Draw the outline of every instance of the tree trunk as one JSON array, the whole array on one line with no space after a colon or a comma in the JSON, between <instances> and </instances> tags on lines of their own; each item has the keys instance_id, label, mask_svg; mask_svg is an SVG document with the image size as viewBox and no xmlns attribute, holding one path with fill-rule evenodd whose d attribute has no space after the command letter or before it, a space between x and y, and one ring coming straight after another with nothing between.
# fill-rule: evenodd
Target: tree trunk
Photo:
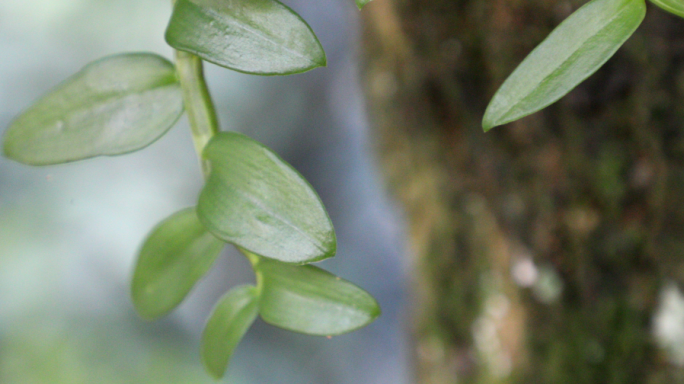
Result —
<instances>
[{"instance_id":1,"label":"tree trunk","mask_svg":"<svg viewBox=\"0 0 684 384\"><path fill-rule=\"evenodd\" d=\"M389 184L406 210L415 265L413 330L416 381L423 384L484 383L619 384L684 382L681 372L655 343L652 320L661 288L669 281L683 281L684 273L684 21L649 5L645 23L604 67L574 91L544 111L484 134L480 124L487 102L506 77L551 30L586 1L580 0L375 0L363 10L367 93L377 146Z\"/></svg>"}]
</instances>

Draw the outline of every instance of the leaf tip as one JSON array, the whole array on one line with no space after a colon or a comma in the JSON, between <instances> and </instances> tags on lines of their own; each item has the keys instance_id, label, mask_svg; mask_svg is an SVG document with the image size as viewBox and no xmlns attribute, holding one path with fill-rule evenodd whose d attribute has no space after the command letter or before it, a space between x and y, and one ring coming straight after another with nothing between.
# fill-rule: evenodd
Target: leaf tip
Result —
<instances>
[{"instance_id":1,"label":"leaf tip","mask_svg":"<svg viewBox=\"0 0 684 384\"><path fill-rule=\"evenodd\" d=\"M320 67L327 67L327 56L324 49L321 44L316 37L317 46L317 50L311 59L312 65L308 68L306 68L302 71L306 71Z\"/></svg>"},{"instance_id":2,"label":"leaf tip","mask_svg":"<svg viewBox=\"0 0 684 384\"><path fill-rule=\"evenodd\" d=\"M492 120L489 116L489 114L485 113L485 114L482 121L482 126L483 130L485 133L492 129L493 128L499 124L494 123Z\"/></svg>"},{"instance_id":3,"label":"leaf tip","mask_svg":"<svg viewBox=\"0 0 684 384\"><path fill-rule=\"evenodd\" d=\"M144 293L144 289L139 286L135 279L133 285L131 289L131 300L135 311L140 318L145 321L155 321L160 317L164 315L164 313L160 313L156 311L150 310L151 307L148 301L145 297Z\"/></svg>"},{"instance_id":4,"label":"leaf tip","mask_svg":"<svg viewBox=\"0 0 684 384\"><path fill-rule=\"evenodd\" d=\"M26 150L27 149L22 148L22 143L15 140L9 140L5 137L2 144L2 155L6 158L22 164L34 166L47 165L37 159L36 160L36 156L31 156L31 152Z\"/></svg>"},{"instance_id":5,"label":"leaf tip","mask_svg":"<svg viewBox=\"0 0 684 384\"><path fill-rule=\"evenodd\" d=\"M371 323L376 319L382 315L382 310L379 304L375 298L371 295L369 295L373 301L373 305L370 311L369 312L369 320L367 324L366 325Z\"/></svg>"},{"instance_id":6,"label":"leaf tip","mask_svg":"<svg viewBox=\"0 0 684 384\"><path fill-rule=\"evenodd\" d=\"M157 313L148 310L149 304L141 296L138 289L134 287L131 292L131 300L133 304L134 309L139 318L145 321L150 322L156 320L164 314Z\"/></svg>"},{"instance_id":7,"label":"leaf tip","mask_svg":"<svg viewBox=\"0 0 684 384\"><path fill-rule=\"evenodd\" d=\"M336 234L334 230L335 229L331 229L328 234L325 242L323 247L324 251L317 261L326 259L334 257L336 255L337 247L337 243Z\"/></svg>"},{"instance_id":8,"label":"leaf tip","mask_svg":"<svg viewBox=\"0 0 684 384\"><path fill-rule=\"evenodd\" d=\"M508 121L503 121L501 112L500 108L495 107L499 104L497 102L498 92L494 95L486 109L482 121L482 127L484 132L487 132L493 128L501 125L506 123Z\"/></svg>"},{"instance_id":9,"label":"leaf tip","mask_svg":"<svg viewBox=\"0 0 684 384\"><path fill-rule=\"evenodd\" d=\"M356 0L356 4L359 10L360 10L372 0Z\"/></svg>"},{"instance_id":10,"label":"leaf tip","mask_svg":"<svg viewBox=\"0 0 684 384\"><path fill-rule=\"evenodd\" d=\"M311 255L306 258L292 262L290 264L299 265L304 265L325 260L331 258L332 258L336 255L337 247L337 243L335 231L331 230L327 235L326 239L317 247L321 252L317 254Z\"/></svg>"},{"instance_id":11,"label":"leaf tip","mask_svg":"<svg viewBox=\"0 0 684 384\"><path fill-rule=\"evenodd\" d=\"M21 163L26 163L22 160L21 151L21 145L18 145L17 140L14 133L17 129L13 122L6 130L2 138L2 155L7 158Z\"/></svg>"},{"instance_id":12,"label":"leaf tip","mask_svg":"<svg viewBox=\"0 0 684 384\"><path fill-rule=\"evenodd\" d=\"M14 159L11 146L9 141L4 137L3 136L2 145L2 155L5 157L9 159Z\"/></svg>"},{"instance_id":13,"label":"leaf tip","mask_svg":"<svg viewBox=\"0 0 684 384\"><path fill-rule=\"evenodd\" d=\"M217 381L223 378L227 369L227 365L222 367L218 366L212 364L206 356L203 353L201 360L206 372L215 380Z\"/></svg>"}]
</instances>

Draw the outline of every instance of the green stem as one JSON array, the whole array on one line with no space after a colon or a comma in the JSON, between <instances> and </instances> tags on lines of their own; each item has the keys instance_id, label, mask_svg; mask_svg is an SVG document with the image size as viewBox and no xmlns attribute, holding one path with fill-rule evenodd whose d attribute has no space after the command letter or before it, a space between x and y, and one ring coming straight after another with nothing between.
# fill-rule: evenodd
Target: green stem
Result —
<instances>
[{"instance_id":1,"label":"green stem","mask_svg":"<svg viewBox=\"0 0 684 384\"><path fill-rule=\"evenodd\" d=\"M258 256L244 249L237 247L237 248L250 262L255 273L256 281L256 290L260 293L263 287L263 276L261 272L257 267L260 260Z\"/></svg>"},{"instance_id":2,"label":"green stem","mask_svg":"<svg viewBox=\"0 0 684 384\"><path fill-rule=\"evenodd\" d=\"M205 179L209 177L210 167L209 162L203 158L202 151L212 137L219 132L218 120L213 103L207 86L204 77L202 60L198 57L189 53L175 50L176 66L179 76L182 89L185 108L188 118L196 151L199 158L202 169Z\"/></svg>"},{"instance_id":3,"label":"green stem","mask_svg":"<svg viewBox=\"0 0 684 384\"><path fill-rule=\"evenodd\" d=\"M177 71L182 88L184 105L188 118L197 155L198 155L204 178L208 179L210 172L210 163L202 155L204 149L212 137L219 132L219 126L215 108L204 77L202 60L193 54L176 50L175 54ZM256 290L260 293L263 286L263 277L256 267L259 261L259 257L238 247L251 263L256 275Z\"/></svg>"}]
</instances>

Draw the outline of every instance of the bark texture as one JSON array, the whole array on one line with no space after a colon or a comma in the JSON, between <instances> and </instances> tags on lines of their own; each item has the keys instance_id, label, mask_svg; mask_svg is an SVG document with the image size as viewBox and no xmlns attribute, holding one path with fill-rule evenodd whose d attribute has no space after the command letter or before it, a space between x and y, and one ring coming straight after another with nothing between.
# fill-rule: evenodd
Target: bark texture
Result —
<instances>
[{"instance_id":1,"label":"bark texture","mask_svg":"<svg viewBox=\"0 0 684 384\"><path fill-rule=\"evenodd\" d=\"M479 123L489 100L502 81L551 30L586 1L578 0L375 0L363 10L367 95L378 150L390 185L407 212L414 260L414 326L416 381L423 384L462 383L621 383L684 383L681 372L656 345L652 325L660 290L667 281L684 282L684 21L649 5L645 22L614 58L580 87L544 111L484 134Z\"/></svg>"}]
</instances>

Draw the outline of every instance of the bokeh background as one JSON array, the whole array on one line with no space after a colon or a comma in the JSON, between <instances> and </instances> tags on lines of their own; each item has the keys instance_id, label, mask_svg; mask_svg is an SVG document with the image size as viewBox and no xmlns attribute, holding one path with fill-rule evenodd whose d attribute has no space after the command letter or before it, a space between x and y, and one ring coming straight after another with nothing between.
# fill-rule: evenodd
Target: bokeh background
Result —
<instances>
[{"instance_id":1,"label":"bokeh background","mask_svg":"<svg viewBox=\"0 0 684 384\"><path fill-rule=\"evenodd\" d=\"M59 166L31 167L0 158L0 384L55 383L212 383L199 363L198 342L204 322L214 303L230 287L254 280L248 263L228 246L215 267L178 309L160 322L144 322L134 313L129 296L129 282L136 252L148 231L159 221L178 210L194 204L202 182L185 118L164 137L143 151L121 157L99 158ZM406 325L404 241L402 217L384 191L374 162L358 75L358 13L352 0L286 1L309 22L327 51L329 67L290 77L254 77L210 65L205 68L223 129L243 132L273 148L300 171L318 191L329 210L338 235L338 256L320 265L366 289L379 300L384 313L375 323L360 331L330 339L311 337L280 330L258 321L239 346L223 383L409 383ZM50 89L88 63L106 55L132 51L151 51L171 58L172 52L162 38L172 8L168 0L1 0L0 5L0 130L4 130L15 116Z\"/></svg>"}]
</instances>

